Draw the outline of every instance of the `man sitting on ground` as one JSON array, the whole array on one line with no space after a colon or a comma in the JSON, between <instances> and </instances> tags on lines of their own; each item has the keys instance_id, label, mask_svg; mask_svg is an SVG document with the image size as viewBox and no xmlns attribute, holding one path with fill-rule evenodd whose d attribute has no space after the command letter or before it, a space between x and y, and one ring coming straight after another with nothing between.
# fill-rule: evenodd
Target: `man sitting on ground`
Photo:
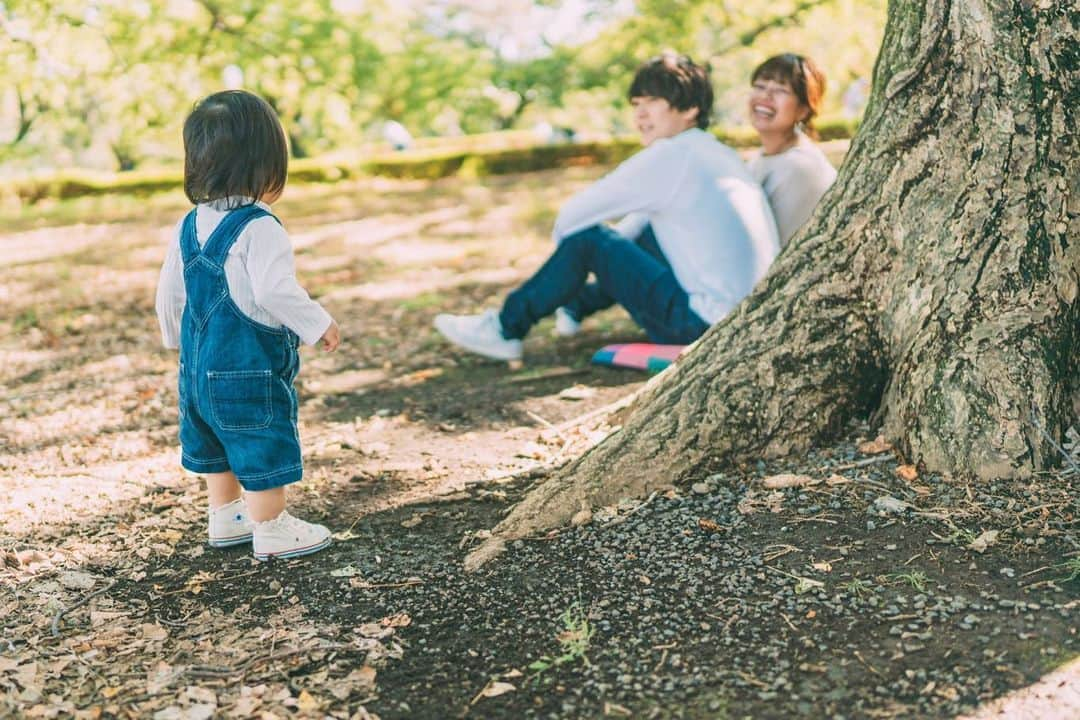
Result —
<instances>
[{"instance_id":1,"label":"man sitting on ground","mask_svg":"<svg viewBox=\"0 0 1080 720\"><path fill-rule=\"evenodd\" d=\"M707 70L687 57L668 53L646 62L636 73L628 94L643 149L592 185L570 198L562 207L553 230L556 250L536 273L507 297L500 311L491 310L475 315L438 315L434 325L452 344L493 359L514 360L522 357L522 340L536 322L557 311L557 331L571 335L585 317L618 302L655 343L689 344L734 308L763 276L779 250L777 231L768 201L736 152L706 131L714 98ZM619 218L623 220L614 228L602 223Z\"/></svg>"}]
</instances>

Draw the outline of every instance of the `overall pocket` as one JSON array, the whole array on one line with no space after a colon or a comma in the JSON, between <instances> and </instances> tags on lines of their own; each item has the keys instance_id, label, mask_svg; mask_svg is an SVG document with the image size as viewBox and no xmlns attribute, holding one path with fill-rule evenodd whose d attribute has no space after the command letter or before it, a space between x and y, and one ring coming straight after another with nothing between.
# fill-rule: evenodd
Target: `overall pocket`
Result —
<instances>
[{"instance_id":1,"label":"overall pocket","mask_svg":"<svg viewBox=\"0 0 1080 720\"><path fill-rule=\"evenodd\" d=\"M271 398L272 370L263 371L209 371L207 374L211 409L214 421L224 430L251 430L267 428L273 419Z\"/></svg>"}]
</instances>

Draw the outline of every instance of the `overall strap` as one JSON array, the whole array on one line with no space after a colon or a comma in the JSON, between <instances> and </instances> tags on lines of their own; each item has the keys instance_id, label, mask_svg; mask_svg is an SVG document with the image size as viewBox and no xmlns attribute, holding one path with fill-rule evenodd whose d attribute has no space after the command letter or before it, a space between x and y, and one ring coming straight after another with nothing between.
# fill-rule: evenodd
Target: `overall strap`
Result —
<instances>
[{"instance_id":1,"label":"overall strap","mask_svg":"<svg viewBox=\"0 0 1080 720\"><path fill-rule=\"evenodd\" d=\"M197 240L196 231L196 210L192 209L184 218L181 225L179 242L183 263L186 267L201 251Z\"/></svg>"},{"instance_id":2,"label":"overall strap","mask_svg":"<svg viewBox=\"0 0 1080 720\"><path fill-rule=\"evenodd\" d=\"M274 215L261 207L253 204L245 206L229 211L212 233L203 247L202 252L207 259L218 265L222 265L230 249L249 222L265 216L273 217L277 221Z\"/></svg>"}]
</instances>

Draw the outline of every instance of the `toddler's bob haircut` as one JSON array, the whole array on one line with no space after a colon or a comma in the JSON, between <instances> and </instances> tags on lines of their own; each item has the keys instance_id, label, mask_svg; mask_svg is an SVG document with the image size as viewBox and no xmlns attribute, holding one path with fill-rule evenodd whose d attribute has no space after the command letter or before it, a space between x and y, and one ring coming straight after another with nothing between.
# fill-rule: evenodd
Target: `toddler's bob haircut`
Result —
<instances>
[{"instance_id":1,"label":"toddler's bob haircut","mask_svg":"<svg viewBox=\"0 0 1080 720\"><path fill-rule=\"evenodd\" d=\"M184 189L189 200L196 204L231 198L247 197L255 201L265 196L279 194L287 181L288 147L284 132L275 112L264 99L243 90L229 90L210 95L197 104L185 122L183 129L183 138L185 154Z\"/></svg>"},{"instance_id":2,"label":"toddler's bob haircut","mask_svg":"<svg viewBox=\"0 0 1080 720\"><path fill-rule=\"evenodd\" d=\"M664 98L675 110L684 111L694 107L698 108L696 123L698 127L704 129L709 125L714 96L707 66L697 65L688 55L680 55L672 51L668 51L647 61L637 70L627 95L628 99L639 97L651 97Z\"/></svg>"}]
</instances>

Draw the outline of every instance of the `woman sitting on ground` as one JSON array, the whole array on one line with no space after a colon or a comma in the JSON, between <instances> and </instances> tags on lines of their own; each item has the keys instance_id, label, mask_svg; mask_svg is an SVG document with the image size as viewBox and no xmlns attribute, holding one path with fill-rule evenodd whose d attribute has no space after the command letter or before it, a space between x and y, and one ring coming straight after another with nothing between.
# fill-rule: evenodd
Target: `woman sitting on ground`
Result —
<instances>
[{"instance_id":1,"label":"woman sitting on ground","mask_svg":"<svg viewBox=\"0 0 1080 720\"><path fill-rule=\"evenodd\" d=\"M814 141L818 136L812 122L820 109L825 90L825 76L813 61L797 54L788 53L769 58L754 70L751 78L752 90L749 102L750 121L760 137L762 149L747 163L751 173L763 186L774 214L782 247L806 223L819 201L836 177L836 171Z\"/></svg>"}]
</instances>

